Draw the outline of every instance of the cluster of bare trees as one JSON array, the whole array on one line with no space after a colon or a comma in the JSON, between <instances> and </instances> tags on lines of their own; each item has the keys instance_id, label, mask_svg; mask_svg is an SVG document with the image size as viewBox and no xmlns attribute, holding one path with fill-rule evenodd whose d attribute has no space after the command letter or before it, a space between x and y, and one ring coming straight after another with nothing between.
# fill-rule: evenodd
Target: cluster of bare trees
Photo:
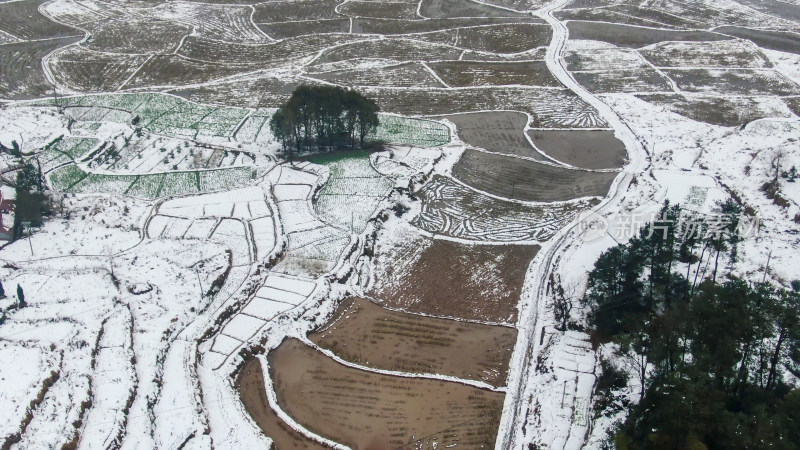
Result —
<instances>
[{"instance_id":1,"label":"cluster of bare trees","mask_svg":"<svg viewBox=\"0 0 800 450\"><path fill-rule=\"evenodd\" d=\"M284 151L288 154L315 149L321 150L345 147L354 148L357 144L363 147L366 136L377 128L379 121L378 117L379 107L374 101L352 90L347 90L340 87L302 85L295 89L290 98L279 109L270 120L270 130L281 141Z\"/></svg>"}]
</instances>

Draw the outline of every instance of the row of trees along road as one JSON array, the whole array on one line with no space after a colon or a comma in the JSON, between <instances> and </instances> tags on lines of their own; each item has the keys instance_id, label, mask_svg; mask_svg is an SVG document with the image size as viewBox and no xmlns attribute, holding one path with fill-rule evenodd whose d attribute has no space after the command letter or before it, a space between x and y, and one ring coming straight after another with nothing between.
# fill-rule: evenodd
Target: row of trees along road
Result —
<instances>
[{"instance_id":1,"label":"row of trees along road","mask_svg":"<svg viewBox=\"0 0 800 450\"><path fill-rule=\"evenodd\" d=\"M652 235L646 230L626 244L604 251L589 276L589 287L582 301L588 309L590 332L597 343L611 343L619 358L603 362L595 397L595 414L614 415L627 408L627 414L607 443L610 449L800 449L800 292L800 283L792 282L792 289L740 279L730 272L740 238L736 230L740 209L732 200L719 206L719 211L732 217L720 234L685 237L678 226L682 208L665 204L660 217L666 219ZM615 395L624 391L631 379L639 402Z\"/></svg>"},{"instance_id":2,"label":"row of trees along road","mask_svg":"<svg viewBox=\"0 0 800 450\"><path fill-rule=\"evenodd\" d=\"M271 119L269 124L272 132L282 143L283 151L291 157L292 153L305 150L346 147L364 146L365 137L376 129L379 124L378 114L379 108L375 101L365 97L357 92L339 87L301 85L295 89L286 103L281 106Z\"/></svg>"}]
</instances>

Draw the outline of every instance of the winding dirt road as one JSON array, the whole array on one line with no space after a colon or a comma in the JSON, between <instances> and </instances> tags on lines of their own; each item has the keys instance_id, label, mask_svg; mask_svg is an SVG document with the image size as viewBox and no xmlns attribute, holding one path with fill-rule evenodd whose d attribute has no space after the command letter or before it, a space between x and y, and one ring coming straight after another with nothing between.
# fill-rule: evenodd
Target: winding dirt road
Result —
<instances>
[{"instance_id":1,"label":"winding dirt road","mask_svg":"<svg viewBox=\"0 0 800 450\"><path fill-rule=\"evenodd\" d=\"M546 308L546 302L538 300L546 298L546 288L549 275L554 269L554 263L570 246L581 239L580 223L576 221L566 227L540 251L529 270L526 284L533 301L523 302L517 326L519 333L512 361L512 370L509 375L507 394L495 449L501 450L519 448L525 444L522 439L527 416L532 412L528 394L532 372L541 349L536 335L540 327L538 321ZM622 197L627 190L634 175L644 170L648 163L645 147L632 131L613 110L579 84L566 69L561 55L568 38L568 30L565 24L556 19L553 13L567 4L572 0L559 0L535 12L553 28L553 36L546 53L546 64L551 73L564 85L597 110L614 130L617 137L624 143L628 153L629 161L612 185L609 194L593 211L602 216L606 216L618 209ZM545 410L538 414L548 414Z\"/></svg>"}]
</instances>

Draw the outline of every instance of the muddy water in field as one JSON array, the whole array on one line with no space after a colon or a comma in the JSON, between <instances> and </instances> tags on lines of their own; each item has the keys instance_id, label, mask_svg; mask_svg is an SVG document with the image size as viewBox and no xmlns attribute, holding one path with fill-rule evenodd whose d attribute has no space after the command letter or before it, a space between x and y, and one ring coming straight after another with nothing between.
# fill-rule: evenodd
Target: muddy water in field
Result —
<instances>
[{"instance_id":1,"label":"muddy water in field","mask_svg":"<svg viewBox=\"0 0 800 450\"><path fill-rule=\"evenodd\" d=\"M245 363L237 379L237 385L240 393L240 397L247 411L265 434L273 440L273 445L277 450L308 449L322 449L327 448L299 434L281 420L269 406L266 395L262 369L260 362L257 358L252 358Z\"/></svg>"},{"instance_id":2,"label":"muddy water in field","mask_svg":"<svg viewBox=\"0 0 800 450\"><path fill-rule=\"evenodd\" d=\"M597 169L620 168L624 163L626 154L624 144L614 136L613 131L555 130L529 130L528 133L537 147L548 155L557 160L573 166L590 169Z\"/></svg>"},{"instance_id":3,"label":"muddy water in field","mask_svg":"<svg viewBox=\"0 0 800 450\"><path fill-rule=\"evenodd\" d=\"M329 325L308 337L318 345L330 350L345 360L361 365L382 369L407 372L440 374L481 381L497 386L504 385L508 369L508 363L516 340L517 330L510 327L489 325L429 317L385 309L365 299L353 298L343 301Z\"/></svg>"},{"instance_id":4,"label":"muddy water in field","mask_svg":"<svg viewBox=\"0 0 800 450\"><path fill-rule=\"evenodd\" d=\"M347 367L336 362L298 340L288 339L269 354L270 370L280 407L301 424L314 432L355 449L442 448L455 444L461 449L493 448L503 401L504 394L480 389L457 383L381 375Z\"/></svg>"}]
</instances>

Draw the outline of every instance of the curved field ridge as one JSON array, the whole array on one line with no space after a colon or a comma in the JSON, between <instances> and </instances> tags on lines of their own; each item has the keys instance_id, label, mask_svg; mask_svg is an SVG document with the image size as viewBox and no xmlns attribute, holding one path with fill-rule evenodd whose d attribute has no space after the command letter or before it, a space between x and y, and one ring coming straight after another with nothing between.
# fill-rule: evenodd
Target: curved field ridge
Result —
<instances>
[{"instance_id":1,"label":"curved field ridge","mask_svg":"<svg viewBox=\"0 0 800 450\"><path fill-rule=\"evenodd\" d=\"M360 298L350 298L341 303L330 323L324 328L308 336L310 340L321 347L328 349L349 362L379 369L426 374L440 374L481 381L497 386L504 385L510 357L518 332L514 328L473 323L429 317L384 309L368 300Z\"/></svg>"},{"instance_id":2,"label":"curved field ridge","mask_svg":"<svg viewBox=\"0 0 800 450\"><path fill-rule=\"evenodd\" d=\"M463 239L504 242L536 241L540 242L550 238L562 227L568 223L581 211L591 206L594 202L590 200L566 204L534 206L493 198L470 189L445 176L436 176L417 193L423 200L422 210L412 223L422 229L434 233Z\"/></svg>"},{"instance_id":3,"label":"curved field ridge","mask_svg":"<svg viewBox=\"0 0 800 450\"><path fill-rule=\"evenodd\" d=\"M572 169L543 164L538 162L468 149L453 169L453 177L474 188L498 196L526 201L541 202L563 201L586 197L601 197L606 195L617 173L613 172L595 172Z\"/></svg>"},{"instance_id":4,"label":"curved field ridge","mask_svg":"<svg viewBox=\"0 0 800 450\"><path fill-rule=\"evenodd\" d=\"M397 448L409 445L421 448L446 448L454 444L464 448L490 447L494 443L504 395L453 382L382 375L347 367L295 339L288 339L268 355L271 376L279 406L295 420L313 432L352 448Z\"/></svg>"}]
</instances>

